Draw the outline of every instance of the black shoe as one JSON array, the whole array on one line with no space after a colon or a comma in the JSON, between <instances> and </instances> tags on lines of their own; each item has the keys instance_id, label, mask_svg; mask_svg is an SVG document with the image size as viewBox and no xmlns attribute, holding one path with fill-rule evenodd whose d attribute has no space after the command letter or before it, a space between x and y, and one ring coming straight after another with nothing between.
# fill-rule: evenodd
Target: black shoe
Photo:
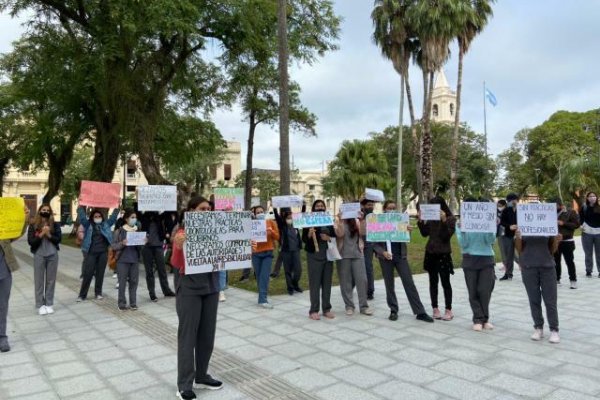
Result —
<instances>
[{"instance_id":1,"label":"black shoe","mask_svg":"<svg viewBox=\"0 0 600 400\"><path fill-rule=\"evenodd\" d=\"M118 306L118 309L121 311L127 311L129 308L126 306Z\"/></svg>"},{"instance_id":2,"label":"black shoe","mask_svg":"<svg viewBox=\"0 0 600 400\"><path fill-rule=\"evenodd\" d=\"M592 277L592 273L590 272L586 272L586 277L591 278Z\"/></svg>"},{"instance_id":3,"label":"black shoe","mask_svg":"<svg viewBox=\"0 0 600 400\"><path fill-rule=\"evenodd\" d=\"M248 282L249 280L249 278L248 277L244 277L242 276L239 280L240 283Z\"/></svg>"},{"instance_id":4,"label":"black shoe","mask_svg":"<svg viewBox=\"0 0 600 400\"><path fill-rule=\"evenodd\" d=\"M288 294L291 296L293 296L294 292L294 290L292 289L288 289Z\"/></svg>"},{"instance_id":5,"label":"black shoe","mask_svg":"<svg viewBox=\"0 0 600 400\"><path fill-rule=\"evenodd\" d=\"M194 386L195 388L200 389L217 390L222 389L223 385L223 383L213 378L209 375L201 382L195 381Z\"/></svg>"},{"instance_id":6,"label":"black shoe","mask_svg":"<svg viewBox=\"0 0 600 400\"><path fill-rule=\"evenodd\" d=\"M137 305L131 305L130 308L133 312L134 311L138 310L138 309Z\"/></svg>"},{"instance_id":7,"label":"black shoe","mask_svg":"<svg viewBox=\"0 0 600 400\"><path fill-rule=\"evenodd\" d=\"M372 294L367 296L367 300L371 301L374 300L374 295Z\"/></svg>"},{"instance_id":8,"label":"black shoe","mask_svg":"<svg viewBox=\"0 0 600 400\"><path fill-rule=\"evenodd\" d=\"M271 273L270 276L270 278L274 278L272 279L278 278L279 275L274 273Z\"/></svg>"},{"instance_id":9,"label":"black shoe","mask_svg":"<svg viewBox=\"0 0 600 400\"><path fill-rule=\"evenodd\" d=\"M294 288L294 291L298 293L303 293L303 289L299 288L301 287L298 287Z\"/></svg>"},{"instance_id":10,"label":"black shoe","mask_svg":"<svg viewBox=\"0 0 600 400\"><path fill-rule=\"evenodd\" d=\"M166 293L163 295L166 297L174 297L177 295L173 292L171 291Z\"/></svg>"},{"instance_id":11,"label":"black shoe","mask_svg":"<svg viewBox=\"0 0 600 400\"><path fill-rule=\"evenodd\" d=\"M192 391L178 391L177 394L177 398L178 398L182 400L188 400L195 399L197 398L195 393Z\"/></svg>"},{"instance_id":12,"label":"black shoe","mask_svg":"<svg viewBox=\"0 0 600 400\"><path fill-rule=\"evenodd\" d=\"M512 280L512 276L504 275L503 277L498 280L503 281Z\"/></svg>"},{"instance_id":13,"label":"black shoe","mask_svg":"<svg viewBox=\"0 0 600 400\"><path fill-rule=\"evenodd\" d=\"M392 311L390 314L389 319L389 320L394 321L396 321L398 319L398 315L397 312Z\"/></svg>"},{"instance_id":14,"label":"black shoe","mask_svg":"<svg viewBox=\"0 0 600 400\"><path fill-rule=\"evenodd\" d=\"M158 300L155 294L150 294L150 300L153 302L157 302Z\"/></svg>"},{"instance_id":15,"label":"black shoe","mask_svg":"<svg viewBox=\"0 0 600 400\"><path fill-rule=\"evenodd\" d=\"M416 319L424 322L433 323L434 321L434 319L432 317L425 313L421 313L423 314L418 314L416 317Z\"/></svg>"},{"instance_id":16,"label":"black shoe","mask_svg":"<svg viewBox=\"0 0 600 400\"><path fill-rule=\"evenodd\" d=\"M0 352L5 353L5 352L9 352L10 350L11 349L9 344L8 341L5 341L0 344Z\"/></svg>"}]
</instances>

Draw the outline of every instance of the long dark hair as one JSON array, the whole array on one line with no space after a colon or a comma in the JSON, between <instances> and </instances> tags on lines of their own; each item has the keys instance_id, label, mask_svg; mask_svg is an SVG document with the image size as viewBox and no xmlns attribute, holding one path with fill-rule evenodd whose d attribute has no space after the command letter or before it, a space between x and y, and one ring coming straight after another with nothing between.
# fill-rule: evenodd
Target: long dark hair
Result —
<instances>
[{"instance_id":1,"label":"long dark hair","mask_svg":"<svg viewBox=\"0 0 600 400\"><path fill-rule=\"evenodd\" d=\"M396 202L392 200L386 200L383 204L383 211L385 211L388 205L392 204L396 204Z\"/></svg>"},{"instance_id":2,"label":"long dark hair","mask_svg":"<svg viewBox=\"0 0 600 400\"><path fill-rule=\"evenodd\" d=\"M34 218L34 225L36 229L40 229L43 227L42 223L42 219L43 219L40 214L40 211L44 208L48 208L50 213L49 219L48 217L47 220L47 224L52 227L54 224L54 213L52 208L49 203L44 203L40 205Z\"/></svg>"},{"instance_id":3,"label":"long dark hair","mask_svg":"<svg viewBox=\"0 0 600 400\"><path fill-rule=\"evenodd\" d=\"M447 215L445 216L451 216L453 215L448 205L445 200L445 199L440 196L436 196L429 200L430 205L431 204L438 204L440 205L440 209Z\"/></svg>"},{"instance_id":4,"label":"long dark hair","mask_svg":"<svg viewBox=\"0 0 600 400\"><path fill-rule=\"evenodd\" d=\"M96 214L100 214L102 218L103 223L106 219L104 213L101 208L93 208L90 213L89 216L89 218L90 224L94 225L94 215Z\"/></svg>"},{"instance_id":5,"label":"long dark hair","mask_svg":"<svg viewBox=\"0 0 600 400\"><path fill-rule=\"evenodd\" d=\"M213 203L201 196L195 196L189 200L186 211L192 211L196 209L199 205L205 202L209 204L212 210L213 209L214 209Z\"/></svg>"},{"instance_id":6,"label":"long dark hair","mask_svg":"<svg viewBox=\"0 0 600 400\"><path fill-rule=\"evenodd\" d=\"M312 205L311 211L315 212L315 208L317 204L321 203L324 207L326 210L326 205L324 201L319 199L317 200L315 200Z\"/></svg>"}]
</instances>

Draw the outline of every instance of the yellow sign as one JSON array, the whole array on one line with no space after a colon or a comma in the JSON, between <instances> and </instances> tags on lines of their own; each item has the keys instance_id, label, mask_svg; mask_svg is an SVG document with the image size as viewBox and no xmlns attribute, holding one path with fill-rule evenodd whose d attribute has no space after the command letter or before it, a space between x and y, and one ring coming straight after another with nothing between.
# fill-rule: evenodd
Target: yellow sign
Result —
<instances>
[{"instance_id":1,"label":"yellow sign","mask_svg":"<svg viewBox=\"0 0 600 400\"><path fill-rule=\"evenodd\" d=\"M0 200L0 240L7 240L19 238L21 234L25 221L24 200L19 197L2 197Z\"/></svg>"}]
</instances>

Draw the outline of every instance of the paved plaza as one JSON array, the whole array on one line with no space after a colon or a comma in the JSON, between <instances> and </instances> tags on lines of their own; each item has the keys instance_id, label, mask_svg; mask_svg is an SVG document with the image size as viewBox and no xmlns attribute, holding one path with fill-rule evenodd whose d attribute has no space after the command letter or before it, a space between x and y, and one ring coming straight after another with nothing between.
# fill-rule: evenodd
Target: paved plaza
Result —
<instances>
[{"instance_id":1,"label":"paved plaza","mask_svg":"<svg viewBox=\"0 0 600 400\"><path fill-rule=\"evenodd\" d=\"M565 269L558 299L562 343L531 342L532 324L525 292L517 270L513 282L498 282L492 298L491 321L497 326L493 332L479 333L471 331L470 313L462 271L458 269L453 278L455 319L450 322L435 321L434 325L416 321L410 313L399 279L396 284L401 308L399 321L389 322L383 281L376 282L374 316L345 316L339 288L332 288L332 299L337 318L333 320L312 321L307 318L308 290L301 295L273 297L274 310L266 310L256 307L256 294L231 288L227 292L227 301L220 304L216 348L209 372L226 383L225 389L215 392L197 391L198 399L324 399L328 400L413 399L594 399L600 397L600 278L584 278L583 256L579 242L576 256L579 278L579 290L569 290ZM0 355L0 399L87 399L174 399L176 388L176 341L177 319L174 299L159 298L159 303L150 303L142 271L138 293L138 311L119 312L116 305L115 280L106 275L104 300L76 303L81 257L80 250L62 246L54 315L38 316L33 306L33 280L31 257L25 242L21 240L14 245L22 267L14 276L9 315L9 337L13 351ZM429 305L428 282L424 274L414 277L423 302Z\"/></svg>"}]
</instances>

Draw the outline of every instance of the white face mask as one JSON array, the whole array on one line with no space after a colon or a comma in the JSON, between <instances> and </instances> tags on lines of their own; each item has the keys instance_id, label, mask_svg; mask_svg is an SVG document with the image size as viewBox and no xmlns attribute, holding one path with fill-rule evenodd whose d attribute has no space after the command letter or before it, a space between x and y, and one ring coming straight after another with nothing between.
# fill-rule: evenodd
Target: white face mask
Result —
<instances>
[{"instance_id":1,"label":"white face mask","mask_svg":"<svg viewBox=\"0 0 600 400\"><path fill-rule=\"evenodd\" d=\"M94 218L94 223L98 224L102 223L102 218Z\"/></svg>"},{"instance_id":2,"label":"white face mask","mask_svg":"<svg viewBox=\"0 0 600 400\"><path fill-rule=\"evenodd\" d=\"M287 225L291 225L293 224L293 220L291 219L286 219L286 221Z\"/></svg>"}]
</instances>

